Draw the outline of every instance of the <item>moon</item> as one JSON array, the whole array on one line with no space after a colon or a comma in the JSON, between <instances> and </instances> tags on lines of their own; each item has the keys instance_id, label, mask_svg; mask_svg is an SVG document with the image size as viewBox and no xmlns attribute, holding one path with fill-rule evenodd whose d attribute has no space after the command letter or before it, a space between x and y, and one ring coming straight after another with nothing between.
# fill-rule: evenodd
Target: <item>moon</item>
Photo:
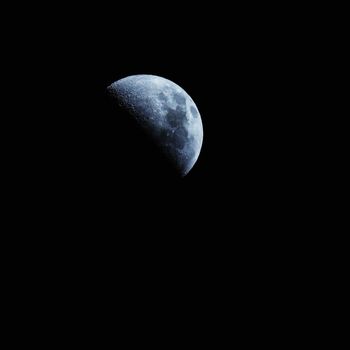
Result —
<instances>
[{"instance_id":1,"label":"moon","mask_svg":"<svg viewBox=\"0 0 350 350\"><path fill-rule=\"evenodd\" d=\"M202 146L203 138L203 129L201 117L197 107L189 95L179 86L170 80L154 75L132 75L117 81L112 84L107 88L107 92L118 105L129 113L149 136L166 156L173 164L181 176L185 176L192 168L197 160Z\"/></svg>"}]
</instances>

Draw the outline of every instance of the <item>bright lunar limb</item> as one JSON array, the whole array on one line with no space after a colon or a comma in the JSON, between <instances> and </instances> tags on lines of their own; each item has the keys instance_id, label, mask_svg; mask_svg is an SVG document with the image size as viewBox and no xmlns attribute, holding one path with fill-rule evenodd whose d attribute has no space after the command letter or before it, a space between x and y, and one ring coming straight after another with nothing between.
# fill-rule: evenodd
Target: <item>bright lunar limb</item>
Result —
<instances>
[{"instance_id":1,"label":"bright lunar limb","mask_svg":"<svg viewBox=\"0 0 350 350\"><path fill-rule=\"evenodd\" d=\"M189 172L197 160L201 149L203 138L203 129L200 114L194 102L188 94L180 87L171 81L164 78L152 75L134 75L119 80L110 85L107 89L108 93L117 101L118 105L129 112L135 119L140 126L148 133L163 152L174 165L181 175L184 176Z\"/></svg>"}]
</instances>

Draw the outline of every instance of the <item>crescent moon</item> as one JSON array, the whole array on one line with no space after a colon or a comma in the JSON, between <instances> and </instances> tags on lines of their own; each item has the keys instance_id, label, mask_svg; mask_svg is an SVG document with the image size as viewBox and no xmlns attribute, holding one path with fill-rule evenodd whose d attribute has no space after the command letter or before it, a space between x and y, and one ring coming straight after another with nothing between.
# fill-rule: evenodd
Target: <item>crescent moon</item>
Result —
<instances>
[{"instance_id":1,"label":"crescent moon","mask_svg":"<svg viewBox=\"0 0 350 350\"><path fill-rule=\"evenodd\" d=\"M115 82L108 87L107 91L120 107L126 110L152 139L155 143L173 164L181 176L185 176L192 169L198 158L201 150L203 139L203 127L201 117L197 107L191 98L180 86L169 80L158 76L150 75L132 75Z\"/></svg>"}]
</instances>

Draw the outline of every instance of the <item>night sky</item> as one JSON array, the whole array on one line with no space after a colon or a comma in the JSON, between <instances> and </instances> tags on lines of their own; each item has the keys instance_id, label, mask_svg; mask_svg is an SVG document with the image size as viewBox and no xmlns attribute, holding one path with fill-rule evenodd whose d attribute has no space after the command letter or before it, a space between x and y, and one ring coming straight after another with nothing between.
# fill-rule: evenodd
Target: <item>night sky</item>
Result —
<instances>
[{"instance_id":1,"label":"night sky","mask_svg":"<svg viewBox=\"0 0 350 350\"><path fill-rule=\"evenodd\" d=\"M117 5L114 9L89 7L66 10L57 9L41 19L43 25L21 33L22 53L18 55L15 111L20 105L28 112L16 114L16 141L12 146L16 151L14 177L23 208L27 213L27 223L45 229L47 241L37 238L38 246L47 247L47 255L69 250L69 259L75 258L90 265L99 264L104 274L116 268L114 259L116 255L126 271L148 263L152 255L155 268L164 269L162 275L167 277L165 262L171 261L174 269L190 265L188 272L203 281L208 278L218 285L234 270L239 282L255 274L263 278L258 266L265 266L267 270L280 266L281 259L292 251L292 231L298 228L295 213L302 201L300 194L306 186L303 167L310 159L303 153L302 139L307 128L300 76L305 62L296 48L287 12L283 11L277 17L267 8L246 7L206 8L203 1L197 13L183 7L164 9L163 15L148 5L135 9ZM153 74L169 79L183 88L194 100L202 117L204 136L202 149L196 164L185 178L176 177L164 160L127 117L116 111L106 95L106 88L115 81L133 74ZM56 229L61 234L49 236Z\"/></svg>"},{"instance_id":2,"label":"night sky","mask_svg":"<svg viewBox=\"0 0 350 350\"><path fill-rule=\"evenodd\" d=\"M328 135L317 130L322 114L315 111L315 106L323 106L313 84L323 80L323 68L315 65L319 57L308 55L319 29L312 25L309 34L302 26L315 16L315 7L308 15L303 5L293 12L292 5L243 4L211 2L163 2L159 4L115 1L111 8L101 2L85 2L79 6L59 4L16 4L16 18L3 22L9 48L2 46L3 68L10 78L10 84L1 83L13 98L2 95L2 103L10 102L10 108L3 110L1 131L3 143L2 172L10 175L1 181L10 196L3 196L2 227L2 275L9 275L9 282L2 280L3 290L13 298L2 297L11 317L4 315L5 325L14 329L10 342L20 339L27 343L54 343L75 344L68 338L75 336L77 344L94 343L96 349L110 348L106 341L123 348L121 338L133 346L135 338L144 345L157 344L164 350L179 342L178 348L198 348L201 342L213 349L223 349L227 347L260 349L264 345L277 344L279 349L288 348L297 333L310 334L312 343L319 335L312 334L313 317L324 322L324 301L335 299L321 293L334 285L323 278L337 270L330 265L332 248L324 249L336 229L318 229L323 223L324 185L320 176L332 170L322 161L325 153L313 136L328 140ZM192 98L201 114L204 135L201 153L192 170L183 178L176 175L165 160L126 114L117 110L106 94L106 88L115 81L133 74L150 74L167 78L182 87ZM316 158L322 159L320 171L312 171ZM192 342L181 340L182 335L192 336ZM330 117L323 113L325 126ZM313 280L320 280L312 290ZM27 336L17 324L27 330Z\"/></svg>"},{"instance_id":3,"label":"night sky","mask_svg":"<svg viewBox=\"0 0 350 350\"><path fill-rule=\"evenodd\" d=\"M25 144L20 155L23 169L27 174L22 186L35 182L45 198L59 198L58 203L69 206L76 201L87 210L99 210L95 203L102 203L106 208L119 204L129 203L133 207L155 208L169 219L182 222L183 216L210 221L214 210L229 211L230 217L245 218L251 223L252 212L262 219L283 208L278 204L299 188L298 182L303 174L295 164L301 152L301 140L306 127L302 102L305 97L300 89L300 74L307 63L295 47L295 32L288 24L291 19L284 10L276 17L269 9L247 6L235 6L231 9L202 7L198 13L177 9L165 11L162 16L148 4L136 11L123 6L112 9L87 6L67 11L57 9L41 19L40 26L21 32L22 55L18 55L17 65L21 90L21 104L33 112L31 118L23 117L16 130ZM185 89L195 102L201 114L204 133L203 146L197 162L188 175L182 179L173 175L162 158L125 116L120 115L113 108L106 95L106 87L115 81L133 74L153 74L169 79ZM307 163L306 157L300 157L301 162ZM145 205L150 200L154 205Z\"/></svg>"}]
</instances>

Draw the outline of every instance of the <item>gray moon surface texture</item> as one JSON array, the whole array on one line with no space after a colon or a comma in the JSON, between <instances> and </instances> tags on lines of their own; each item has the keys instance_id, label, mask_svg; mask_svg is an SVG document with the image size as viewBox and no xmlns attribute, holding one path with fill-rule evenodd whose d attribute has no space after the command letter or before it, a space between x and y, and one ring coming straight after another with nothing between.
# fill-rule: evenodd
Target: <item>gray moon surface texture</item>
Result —
<instances>
[{"instance_id":1,"label":"gray moon surface texture","mask_svg":"<svg viewBox=\"0 0 350 350\"><path fill-rule=\"evenodd\" d=\"M203 140L203 128L200 114L194 102L188 94L179 86L171 81L161 77L152 75L132 75L117 81L110 85L107 89L110 96L117 102L119 106L127 111L153 140L156 144L166 156L175 166L181 176L185 176L192 168L199 156Z\"/></svg>"}]
</instances>

